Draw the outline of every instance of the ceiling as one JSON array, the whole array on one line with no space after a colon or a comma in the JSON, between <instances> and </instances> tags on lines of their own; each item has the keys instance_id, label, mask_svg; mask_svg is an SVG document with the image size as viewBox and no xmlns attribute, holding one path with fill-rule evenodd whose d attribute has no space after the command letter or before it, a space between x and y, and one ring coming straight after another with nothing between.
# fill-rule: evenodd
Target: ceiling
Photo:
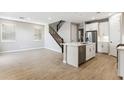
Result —
<instances>
[{"instance_id":1,"label":"ceiling","mask_svg":"<svg viewBox=\"0 0 124 93\"><path fill-rule=\"evenodd\" d=\"M63 20L76 23L82 23L83 21L87 21L92 20L105 18L110 16L114 13L108 12L0 12L0 17L4 17L8 18L6 17L14 19L28 20L42 23L50 23L55 22L59 20Z\"/></svg>"}]
</instances>

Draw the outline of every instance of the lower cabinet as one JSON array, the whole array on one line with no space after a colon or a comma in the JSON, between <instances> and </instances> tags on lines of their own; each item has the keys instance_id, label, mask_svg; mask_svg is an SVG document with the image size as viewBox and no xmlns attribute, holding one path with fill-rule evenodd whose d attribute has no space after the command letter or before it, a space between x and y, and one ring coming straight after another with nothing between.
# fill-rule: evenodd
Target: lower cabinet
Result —
<instances>
[{"instance_id":1,"label":"lower cabinet","mask_svg":"<svg viewBox=\"0 0 124 93\"><path fill-rule=\"evenodd\" d=\"M118 47L117 48L118 52L117 53L117 64L118 76L122 77L124 81L124 46L120 46Z\"/></svg>"},{"instance_id":2,"label":"lower cabinet","mask_svg":"<svg viewBox=\"0 0 124 93\"><path fill-rule=\"evenodd\" d=\"M95 57L96 52L95 48L96 50L95 45L96 44L90 44L92 45L88 44L90 45L86 45L86 61L94 57Z\"/></svg>"},{"instance_id":3,"label":"lower cabinet","mask_svg":"<svg viewBox=\"0 0 124 93\"><path fill-rule=\"evenodd\" d=\"M109 43L107 42L98 42L98 52L103 53L108 53L109 51Z\"/></svg>"}]
</instances>

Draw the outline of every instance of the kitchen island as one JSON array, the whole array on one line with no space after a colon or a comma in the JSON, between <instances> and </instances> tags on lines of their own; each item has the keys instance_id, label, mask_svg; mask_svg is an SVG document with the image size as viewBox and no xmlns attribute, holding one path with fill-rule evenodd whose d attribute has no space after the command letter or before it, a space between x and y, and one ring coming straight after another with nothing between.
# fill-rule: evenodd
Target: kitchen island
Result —
<instances>
[{"instance_id":1,"label":"kitchen island","mask_svg":"<svg viewBox=\"0 0 124 93\"><path fill-rule=\"evenodd\" d=\"M63 44L64 46L63 61L63 63L68 64L69 64L75 67L79 67L79 65L85 62L94 57L95 57L96 51L95 47L95 43L89 43L77 42L73 42L71 43L65 43Z\"/></svg>"}]
</instances>

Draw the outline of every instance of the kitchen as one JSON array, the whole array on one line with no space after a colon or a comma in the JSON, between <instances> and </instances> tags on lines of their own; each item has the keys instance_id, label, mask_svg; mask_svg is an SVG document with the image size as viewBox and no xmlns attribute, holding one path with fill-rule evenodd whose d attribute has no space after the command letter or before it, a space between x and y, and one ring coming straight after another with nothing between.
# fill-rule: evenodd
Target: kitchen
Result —
<instances>
[{"instance_id":1,"label":"kitchen","mask_svg":"<svg viewBox=\"0 0 124 93\"><path fill-rule=\"evenodd\" d=\"M117 13L112 15L109 18L99 19L98 20L88 21L82 24L78 25L77 26L77 30L75 30L77 32L77 36L76 40L75 37L73 38L73 34L72 37L73 39L75 39L71 41L73 42L67 43L62 44L64 45L63 62L63 63L71 65L78 68L82 63L88 62L88 61L93 59L98 54L96 53L101 53L110 56L117 57L117 45L123 42L121 38L122 38L121 31L120 32L122 23L121 22L123 14L121 13ZM72 31L74 32L74 30ZM115 37L116 35L116 39Z\"/></svg>"}]
</instances>

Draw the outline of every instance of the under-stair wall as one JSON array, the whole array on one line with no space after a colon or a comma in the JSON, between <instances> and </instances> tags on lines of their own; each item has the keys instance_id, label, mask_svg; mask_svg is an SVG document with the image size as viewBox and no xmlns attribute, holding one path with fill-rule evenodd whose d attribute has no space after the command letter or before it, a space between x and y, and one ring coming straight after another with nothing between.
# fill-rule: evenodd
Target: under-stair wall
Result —
<instances>
[{"instance_id":1,"label":"under-stair wall","mask_svg":"<svg viewBox=\"0 0 124 93\"><path fill-rule=\"evenodd\" d=\"M45 32L46 30L45 35L45 48L52 50L57 52L62 53L62 49L61 48L55 40L51 35L49 32L49 24L48 26L47 24L46 28ZM58 31L57 33L60 34L58 35L64 39L64 42L70 42L71 40L70 36L71 34L70 35L71 31L70 30L71 22L65 22Z\"/></svg>"},{"instance_id":2,"label":"under-stair wall","mask_svg":"<svg viewBox=\"0 0 124 93\"><path fill-rule=\"evenodd\" d=\"M60 21L50 24L49 25L49 32L54 39L61 48L63 54L63 47L62 43L64 43L64 40L58 33L59 30L64 23L66 21L61 20Z\"/></svg>"}]
</instances>

